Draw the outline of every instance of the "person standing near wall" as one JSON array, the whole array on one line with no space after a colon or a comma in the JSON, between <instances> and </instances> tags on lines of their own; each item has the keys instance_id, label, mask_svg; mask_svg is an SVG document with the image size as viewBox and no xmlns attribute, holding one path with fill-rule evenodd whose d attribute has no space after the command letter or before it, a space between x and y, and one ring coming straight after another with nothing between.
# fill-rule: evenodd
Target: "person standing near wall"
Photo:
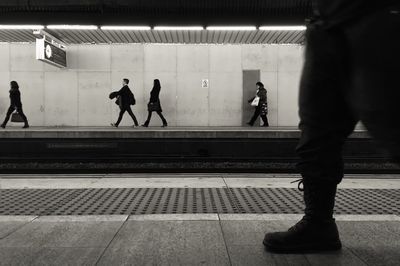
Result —
<instances>
[{"instance_id":1,"label":"person standing near wall","mask_svg":"<svg viewBox=\"0 0 400 266\"><path fill-rule=\"evenodd\" d=\"M266 127L270 126L269 125L269 124L267 116L268 111L267 98L267 91L265 88L263 83L259 81L259 82L256 83L257 89L256 96L249 100L248 102L252 104L254 107L253 102L255 102L255 110L254 114L250 121L246 124L253 126L255 122L259 115L262 119L264 124L261 126ZM257 104L256 101L257 101L259 102Z\"/></svg>"},{"instance_id":2,"label":"person standing near wall","mask_svg":"<svg viewBox=\"0 0 400 266\"><path fill-rule=\"evenodd\" d=\"M111 93L110 95L110 99L117 98L116 104L118 104L120 109L120 111L118 119L116 123L111 123L111 126L116 127L118 127L122 119L125 112L126 112L130 115L134 122L134 126L138 126L138 122L135 116L132 111L131 106L131 105L135 105L136 102L134 96L132 92L128 86L129 82L129 80L125 78L122 83L123 87L118 91Z\"/></svg>"},{"instance_id":3,"label":"person standing near wall","mask_svg":"<svg viewBox=\"0 0 400 266\"><path fill-rule=\"evenodd\" d=\"M267 233L263 242L267 249L274 252L289 253L315 252L337 250L342 247L337 227L333 216L337 186L344 176L344 167L342 152L344 141L353 131L358 121L361 120L370 133L389 151L396 162L400 164L400 110L399 106L400 92L398 79L400 56L400 5L398 0L367 1L361 0L315 0L313 4L316 18L307 26L306 37L305 59L300 86L299 108L301 137L297 150L300 160L297 166L302 176L299 180L299 190L304 191L305 213L303 218L286 232ZM370 38L373 31L374 37Z\"/></svg>"},{"instance_id":4,"label":"person standing near wall","mask_svg":"<svg viewBox=\"0 0 400 266\"><path fill-rule=\"evenodd\" d=\"M148 105L148 115L147 119L143 125L142 126L147 128L149 124L151 119L152 113L154 111L158 114L161 119L163 124L162 127L166 127L168 125L166 120L163 115L159 97L160 92L161 88L160 82L157 78L154 81L153 87L150 94L150 99Z\"/></svg>"},{"instance_id":5,"label":"person standing near wall","mask_svg":"<svg viewBox=\"0 0 400 266\"><path fill-rule=\"evenodd\" d=\"M0 125L3 128L5 128L7 123L9 120L12 113L16 110L23 120L24 124L23 128L28 128L29 126L27 119L22 109L21 94L19 90L19 86L17 82L15 81L11 81L10 84L9 96L10 98L10 107L8 108L4 122Z\"/></svg>"}]
</instances>

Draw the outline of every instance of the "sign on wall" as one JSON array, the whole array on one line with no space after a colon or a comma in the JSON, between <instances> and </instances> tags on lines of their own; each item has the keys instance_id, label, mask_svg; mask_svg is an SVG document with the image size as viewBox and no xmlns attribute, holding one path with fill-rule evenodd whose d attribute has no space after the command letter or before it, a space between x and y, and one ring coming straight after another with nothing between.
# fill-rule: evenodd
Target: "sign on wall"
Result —
<instances>
[{"instance_id":1,"label":"sign on wall","mask_svg":"<svg viewBox=\"0 0 400 266\"><path fill-rule=\"evenodd\" d=\"M202 79L202 88L207 88L205 89L209 88L209 80L207 79Z\"/></svg>"},{"instance_id":2,"label":"sign on wall","mask_svg":"<svg viewBox=\"0 0 400 266\"><path fill-rule=\"evenodd\" d=\"M47 36L42 36L44 37L40 39L36 39L36 59L37 59L55 66L61 68L65 68L67 65L66 54L66 50L65 46L56 42Z\"/></svg>"}]
</instances>

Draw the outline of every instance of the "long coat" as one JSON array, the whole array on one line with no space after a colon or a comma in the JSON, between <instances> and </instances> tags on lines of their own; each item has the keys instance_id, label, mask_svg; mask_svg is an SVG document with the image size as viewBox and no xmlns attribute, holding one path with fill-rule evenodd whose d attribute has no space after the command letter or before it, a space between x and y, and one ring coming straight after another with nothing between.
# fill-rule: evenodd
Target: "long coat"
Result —
<instances>
[{"instance_id":1,"label":"long coat","mask_svg":"<svg viewBox=\"0 0 400 266\"><path fill-rule=\"evenodd\" d=\"M9 91L10 95L10 105L16 107L20 107L22 106L21 99L21 95L19 89L14 88Z\"/></svg>"},{"instance_id":2,"label":"long coat","mask_svg":"<svg viewBox=\"0 0 400 266\"><path fill-rule=\"evenodd\" d=\"M150 99L148 105L148 111L158 111L162 112L162 110L159 97L160 92L161 88L155 87L154 86L150 93Z\"/></svg>"}]
</instances>

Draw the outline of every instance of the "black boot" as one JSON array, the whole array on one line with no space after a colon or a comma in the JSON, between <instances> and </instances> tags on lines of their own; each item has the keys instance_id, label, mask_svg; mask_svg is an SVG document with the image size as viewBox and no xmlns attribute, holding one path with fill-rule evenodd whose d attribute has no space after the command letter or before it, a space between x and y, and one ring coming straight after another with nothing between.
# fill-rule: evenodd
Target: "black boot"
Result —
<instances>
[{"instance_id":1,"label":"black boot","mask_svg":"<svg viewBox=\"0 0 400 266\"><path fill-rule=\"evenodd\" d=\"M6 127L6 125L4 123L0 125L1 128L5 129Z\"/></svg>"},{"instance_id":2,"label":"black boot","mask_svg":"<svg viewBox=\"0 0 400 266\"><path fill-rule=\"evenodd\" d=\"M335 221L332 217L333 215L334 202L336 191L336 184L332 183L322 182L317 183L304 180L304 199L306 207L304 218L285 232L276 232L266 234L263 243L269 251L280 253L310 253L315 252L339 250L341 246L339 235Z\"/></svg>"}]
</instances>

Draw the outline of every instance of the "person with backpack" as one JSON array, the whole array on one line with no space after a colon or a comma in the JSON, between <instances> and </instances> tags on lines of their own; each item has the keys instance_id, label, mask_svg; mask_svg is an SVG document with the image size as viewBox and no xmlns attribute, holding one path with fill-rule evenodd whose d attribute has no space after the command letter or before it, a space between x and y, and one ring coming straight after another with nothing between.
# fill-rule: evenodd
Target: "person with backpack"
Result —
<instances>
[{"instance_id":1,"label":"person with backpack","mask_svg":"<svg viewBox=\"0 0 400 266\"><path fill-rule=\"evenodd\" d=\"M134 122L134 126L138 126L139 125L137 120L135 116L132 111L131 106L136 104L136 101L132 92L128 86L129 82L129 79L124 78L126 79L123 79L123 87L118 91L112 92L110 95L110 99L112 99L116 98L116 104L120 107L120 111L118 119L116 123L111 123L111 126L116 127L118 127L122 119L125 112L126 112L130 115Z\"/></svg>"},{"instance_id":2,"label":"person with backpack","mask_svg":"<svg viewBox=\"0 0 400 266\"><path fill-rule=\"evenodd\" d=\"M14 111L16 111L22 119L24 123L23 129L24 128L29 128L29 125L26 117L22 109L21 94L19 90L19 86L17 82L15 81L11 81L10 84L9 96L10 98L10 107L8 108L4 122L0 125L0 127L5 128L7 123L9 120Z\"/></svg>"},{"instance_id":3,"label":"person with backpack","mask_svg":"<svg viewBox=\"0 0 400 266\"><path fill-rule=\"evenodd\" d=\"M162 110L159 96L161 88L160 82L158 79L154 79L153 87L150 93L150 99L148 105L148 117L144 124L141 126L146 127L148 127L150 120L152 116L152 112L154 111L158 114L161 119L163 124L162 127L167 127L167 122L162 113Z\"/></svg>"}]
</instances>

